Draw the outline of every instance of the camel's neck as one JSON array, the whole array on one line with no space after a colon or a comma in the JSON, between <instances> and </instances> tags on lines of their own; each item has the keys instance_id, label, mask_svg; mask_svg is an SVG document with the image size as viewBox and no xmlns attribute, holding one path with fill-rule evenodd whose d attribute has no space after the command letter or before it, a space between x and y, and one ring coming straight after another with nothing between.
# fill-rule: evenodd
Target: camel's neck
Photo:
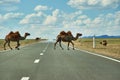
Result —
<instances>
[{"instance_id":1,"label":"camel's neck","mask_svg":"<svg viewBox=\"0 0 120 80\"><path fill-rule=\"evenodd\" d=\"M25 40L27 36L25 34L24 37L20 37L20 40Z\"/></svg>"},{"instance_id":2,"label":"camel's neck","mask_svg":"<svg viewBox=\"0 0 120 80\"><path fill-rule=\"evenodd\" d=\"M77 40L79 37L77 34L76 37L73 37L73 40Z\"/></svg>"}]
</instances>

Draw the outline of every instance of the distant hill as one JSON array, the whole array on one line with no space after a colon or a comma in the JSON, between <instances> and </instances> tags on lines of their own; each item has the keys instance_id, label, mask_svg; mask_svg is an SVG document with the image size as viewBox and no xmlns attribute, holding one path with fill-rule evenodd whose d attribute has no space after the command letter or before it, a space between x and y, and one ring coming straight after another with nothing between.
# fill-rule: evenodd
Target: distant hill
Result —
<instances>
[{"instance_id":1,"label":"distant hill","mask_svg":"<svg viewBox=\"0 0 120 80\"><path fill-rule=\"evenodd\" d=\"M119 36L113 36L105 35L101 35L99 36L95 36L97 38L120 38L120 34ZM92 38L93 36L85 36L82 38Z\"/></svg>"}]
</instances>

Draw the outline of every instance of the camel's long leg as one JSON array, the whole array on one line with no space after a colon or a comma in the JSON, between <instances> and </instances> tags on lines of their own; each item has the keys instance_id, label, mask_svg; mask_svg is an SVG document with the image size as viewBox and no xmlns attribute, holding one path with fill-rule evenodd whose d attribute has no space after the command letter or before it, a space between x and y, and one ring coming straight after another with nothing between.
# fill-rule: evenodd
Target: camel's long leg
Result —
<instances>
[{"instance_id":1,"label":"camel's long leg","mask_svg":"<svg viewBox=\"0 0 120 80\"><path fill-rule=\"evenodd\" d=\"M68 49L69 51L69 46L70 42L68 42L67 50Z\"/></svg>"},{"instance_id":2,"label":"camel's long leg","mask_svg":"<svg viewBox=\"0 0 120 80\"><path fill-rule=\"evenodd\" d=\"M57 40L54 44L54 49L56 49L56 45L58 42Z\"/></svg>"},{"instance_id":3,"label":"camel's long leg","mask_svg":"<svg viewBox=\"0 0 120 80\"><path fill-rule=\"evenodd\" d=\"M5 41L4 46L4 50L6 50L6 47L7 41Z\"/></svg>"},{"instance_id":4,"label":"camel's long leg","mask_svg":"<svg viewBox=\"0 0 120 80\"><path fill-rule=\"evenodd\" d=\"M17 41L17 46L14 48L17 48L19 51L19 48L18 48L20 45L19 41Z\"/></svg>"},{"instance_id":5,"label":"camel's long leg","mask_svg":"<svg viewBox=\"0 0 120 80\"><path fill-rule=\"evenodd\" d=\"M63 51L63 48L61 44L61 41L59 41L59 44Z\"/></svg>"},{"instance_id":6,"label":"camel's long leg","mask_svg":"<svg viewBox=\"0 0 120 80\"><path fill-rule=\"evenodd\" d=\"M71 40L71 44L73 45L73 51L74 49L74 44Z\"/></svg>"},{"instance_id":7,"label":"camel's long leg","mask_svg":"<svg viewBox=\"0 0 120 80\"><path fill-rule=\"evenodd\" d=\"M10 45L10 41L8 41L8 45L11 50L12 50L11 46Z\"/></svg>"}]
</instances>

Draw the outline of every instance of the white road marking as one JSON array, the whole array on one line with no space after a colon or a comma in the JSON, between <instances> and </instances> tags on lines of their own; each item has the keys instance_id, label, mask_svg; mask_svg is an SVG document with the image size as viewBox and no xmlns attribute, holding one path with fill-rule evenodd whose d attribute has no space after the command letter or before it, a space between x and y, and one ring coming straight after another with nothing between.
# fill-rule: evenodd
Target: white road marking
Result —
<instances>
[{"instance_id":1,"label":"white road marking","mask_svg":"<svg viewBox=\"0 0 120 80\"><path fill-rule=\"evenodd\" d=\"M105 56L98 54L87 51L83 50L79 50L85 52L86 52L93 55L97 56L108 59L113 61L118 62L120 63L120 61L116 59Z\"/></svg>"},{"instance_id":2,"label":"white road marking","mask_svg":"<svg viewBox=\"0 0 120 80\"><path fill-rule=\"evenodd\" d=\"M41 57L43 54L44 53L40 53Z\"/></svg>"},{"instance_id":3,"label":"white road marking","mask_svg":"<svg viewBox=\"0 0 120 80\"><path fill-rule=\"evenodd\" d=\"M22 77L21 80L29 80L31 78L29 77Z\"/></svg>"},{"instance_id":4,"label":"white road marking","mask_svg":"<svg viewBox=\"0 0 120 80\"><path fill-rule=\"evenodd\" d=\"M114 61L120 63L120 60L119 60L109 57L102 55L90 52L85 50L81 50L81 49L76 48L74 49L78 50L89 53L90 54L104 58ZM71 45L70 48L72 48Z\"/></svg>"},{"instance_id":5,"label":"white road marking","mask_svg":"<svg viewBox=\"0 0 120 80\"><path fill-rule=\"evenodd\" d=\"M33 62L35 63L39 63L40 59L37 59Z\"/></svg>"}]
</instances>

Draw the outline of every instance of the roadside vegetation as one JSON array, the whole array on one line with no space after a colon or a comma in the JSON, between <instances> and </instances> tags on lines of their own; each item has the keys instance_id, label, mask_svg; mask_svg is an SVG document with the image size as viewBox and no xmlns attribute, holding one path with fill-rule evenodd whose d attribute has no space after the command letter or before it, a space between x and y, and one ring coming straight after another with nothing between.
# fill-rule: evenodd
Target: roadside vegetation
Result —
<instances>
[{"instance_id":1,"label":"roadside vegetation","mask_svg":"<svg viewBox=\"0 0 120 80\"><path fill-rule=\"evenodd\" d=\"M98 38L95 40L96 46L96 48L93 48L93 43L92 38L81 38L83 39L78 39L78 40L73 43L75 43L75 47L81 49L96 53L108 56L115 58L120 59L120 38L105 38L101 39L103 38ZM104 46L99 43L103 40L107 40L108 43L107 46Z\"/></svg>"}]
</instances>

